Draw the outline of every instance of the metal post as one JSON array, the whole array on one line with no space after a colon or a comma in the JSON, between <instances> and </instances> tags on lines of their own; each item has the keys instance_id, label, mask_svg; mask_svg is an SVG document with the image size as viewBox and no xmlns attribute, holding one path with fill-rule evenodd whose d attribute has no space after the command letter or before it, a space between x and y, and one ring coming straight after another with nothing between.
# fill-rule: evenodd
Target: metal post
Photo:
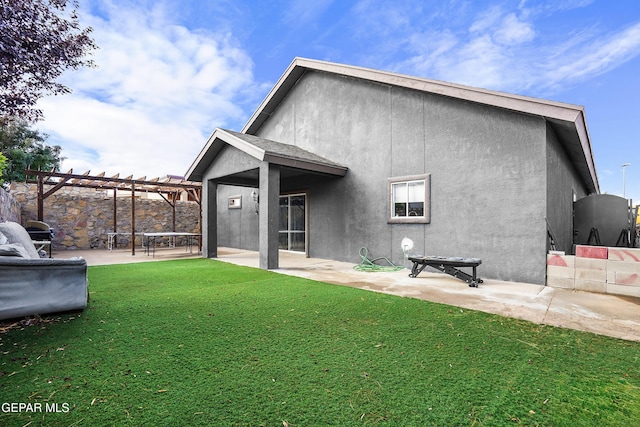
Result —
<instances>
[{"instance_id":1,"label":"metal post","mask_svg":"<svg viewBox=\"0 0 640 427\"><path fill-rule=\"evenodd\" d=\"M176 230L176 214L177 192L172 192L171 194L170 192L172 199L172 205L171 203L172 209L172 231L175 232Z\"/></svg>"},{"instance_id":2,"label":"metal post","mask_svg":"<svg viewBox=\"0 0 640 427\"><path fill-rule=\"evenodd\" d=\"M626 167L630 166L632 164L628 163L624 163L620 166L622 166L623 176L623 197L626 198Z\"/></svg>"},{"instance_id":3,"label":"metal post","mask_svg":"<svg viewBox=\"0 0 640 427\"><path fill-rule=\"evenodd\" d=\"M113 233L117 233L117 188L114 187L113 192L114 190L113 197ZM112 249L115 247L117 250L117 234L113 235L112 245Z\"/></svg>"},{"instance_id":4,"label":"metal post","mask_svg":"<svg viewBox=\"0 0 640 427\"><path fill-rule=\"evenodd\" d=\"M135 256L135 184L132 183L131 188L131 238L132 256Z\"/></svg>"}]
</instances>

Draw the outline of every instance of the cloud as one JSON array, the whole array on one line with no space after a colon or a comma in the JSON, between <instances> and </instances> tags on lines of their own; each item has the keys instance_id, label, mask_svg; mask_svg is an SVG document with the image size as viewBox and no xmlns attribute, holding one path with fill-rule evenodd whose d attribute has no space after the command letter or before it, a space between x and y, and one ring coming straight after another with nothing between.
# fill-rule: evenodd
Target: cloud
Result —
<instances>
[{"instance_id":1,"label":"cloud","mask_svg":"<svg viewBox=\"0 0 640 427\"><path fill-rule=\"evenodd\" d=\"M519 19L514 13L508 13L502 20L493 35L495 41L500 44L505 45L516 45L532 41L535 37L535 32L532 27L532 25Z\"/></svg>"},{"instance_id":2,"label":"cloud","mask_svg":"<svg viewBox=\"0 0 640 427\"><path fill-rule=\"evenodd\" d=\"M583 43L568 42L572 49L561 48L562 56L557 54L550 57L547 62L542 65L545 71L544 76L550 86L556 86L566 83L576 83L610 71L623 63L640 55L640 22L623 30L605 35L598 34L590 37Z\"/></svg>"},{"instance_id":3,"label":"cloud","mask_svg":"<svg viewBox=\"0 0 640 427\"><path fill-rule=\"evenodd\" d=\"M334 0L316 0L312 1L304 0L289 0L288 4L283 15L283 20L288 26L296 28L309 25L314 25L317 21L319 16L322 15Z\"/></svg>"},{"instance_id":4,"label":"cloud","mask_svg":"<svg viewBox=\"0 0 640 427\"><path fill-rule=\"evenodd\" d=\"M410 58L401 61L393 67L398 71L457 83L502 90L513 89L521 76L518 52L528 48L536 36L533 25L513 12L506 11L500 7L491 7L476 15L467 17L465 26L443 28L434 30L435 24L430 31L411 34L407 46Z\"/></svg>"},{"instance_id":5,"label":"cloud","mask_svg":"<svg viewBox=\"0 0 640 427\"><path fill-rule=\"evenodd\" d=\"M94 28L94 37L100 49L95 53L96 69L83 69L65 75L66 83L75 91L71 95L44 98L40 103L46 118L38 127L50 135L49 143L63 146L64 168L92 169L96 172L149 175L183 174L202 147L209 133L217 126L236 122L246 116L241 106L254 84L252 72L253 62L230 35L191 30L171 22L167 11L158 5L148 11L111 4L102 16L88 14L82 21Z\"/></svg>"},{"instance_id":6,"label":"cloud","mask_svg":"<svg viewBox=\"0 0 640 427\"><path fill-rule=\"evenodd\" d=\"M557 90L589 79L607 72L640 55L640 22L605 35L596 25L554 38L536 30L552 13L588 6L592 0L577 0L548 4L538 3L530 8L525 0L515 9L508 9L503 5L487 6L484 10L476 11L467 10L465 16L458 14L458 23L454 26L446 22L447 27L439 27L433 18L437 13L414 18L415 24L405 29L408 43L396 42L395 49L404 49L405 57L385 66L398 72L492 89L520 93L527 93L533 96L547 96ZM418 21L424 22L427 29L420 28ZM468 23L460 26L459 21Z\"/></svg>"}]
</instances>

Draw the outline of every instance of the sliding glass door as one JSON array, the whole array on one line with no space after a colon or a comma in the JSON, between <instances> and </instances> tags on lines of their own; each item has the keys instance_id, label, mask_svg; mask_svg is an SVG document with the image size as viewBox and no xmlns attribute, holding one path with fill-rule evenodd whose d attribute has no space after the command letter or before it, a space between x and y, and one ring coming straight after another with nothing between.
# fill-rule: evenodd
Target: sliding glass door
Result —
<instances>
[{"instance_id":1,"label":"sliding glass door","mask_svg":"<svg viewBox=\"0 0 640 427\"><path fill-rule=\"evenodd\" d=\"M279 235L279 249L284 250L306 253L306 194L295 194L293 195L280 196Z\"/></svg>"}]
</instances>

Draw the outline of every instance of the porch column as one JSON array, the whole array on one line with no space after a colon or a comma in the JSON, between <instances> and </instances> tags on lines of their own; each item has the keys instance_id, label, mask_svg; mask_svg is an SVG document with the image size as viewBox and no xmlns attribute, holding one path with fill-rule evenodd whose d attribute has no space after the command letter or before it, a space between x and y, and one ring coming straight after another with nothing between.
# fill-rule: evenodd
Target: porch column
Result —
<instances>
[{"instance_id":1,"label":"porch column","mask_svg":"<svg viewBox=\"0 0 640 427\"><path fill-rule=\"evenodd\" d=\"M275 269L279 267L279 255L278 251L279 245L279 205L280 183L280 167L264 161L260 166L259 189L259 238L260 268L265 269Z\"/></svg>"},{"instance_id":2,"label":"porch column","mask_svg":"<svg viewBox=\"0 0 640 427\"><path fill-rule=\"evenodd\" d=\"M207 201L205 209L202 216L205 220L201 229L203 245L202 249L204 258L217 258L217 248L218 244L217 239L217 189L218 183L208 179L206 188L202 187L205 194L203 194L203 199Z\"/></svg>"}]
</instances>

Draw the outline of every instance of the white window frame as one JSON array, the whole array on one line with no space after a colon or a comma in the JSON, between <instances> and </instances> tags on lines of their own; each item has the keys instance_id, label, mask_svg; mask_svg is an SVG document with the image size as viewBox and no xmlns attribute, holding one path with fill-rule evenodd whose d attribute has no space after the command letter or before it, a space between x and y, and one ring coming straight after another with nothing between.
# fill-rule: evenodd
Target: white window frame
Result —
<instances>
[{"instance_id":1,"label":"white window frame","mask_svg":"<svg viewBox=\"0 0 640 427\"><path fill-rule=\"evenodd\" d=\"M430 205L431 175L429 174L421 174L419 175L412 175L392 178L388 178L387 201L388 223L430 223L431 218ZM424 182L424 205L423 216L395 216L395 204L393 198L393 186L399 184L408 184L416 182ZM407 205L412 201L407 200Z\"/></svg>"}]
</instances>

